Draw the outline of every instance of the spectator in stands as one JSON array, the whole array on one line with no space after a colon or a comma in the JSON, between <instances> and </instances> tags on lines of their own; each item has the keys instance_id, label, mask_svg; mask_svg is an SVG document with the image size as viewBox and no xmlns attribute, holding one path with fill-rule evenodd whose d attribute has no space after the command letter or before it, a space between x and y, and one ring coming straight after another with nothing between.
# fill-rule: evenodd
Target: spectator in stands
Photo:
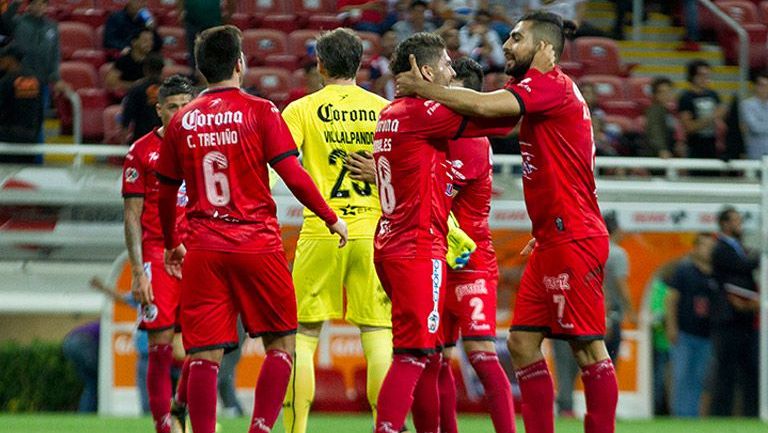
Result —
<instances>
[{"instance_id":1,"label":"spectator in stands","mask_svg":"<svg viewBox=\"0 0 768 433\"><path fill-rule=\"evenodd\" d=\"M473 19L459 30L460 47L460 51L482 65L485 72L493 72L503 70L506 61L502 47L502 42L496 32L490 28L491 20L491 14L486 10L478 10Z\"/></svg>"},{"instance_id":2,"label":"spectator in stands","mask_svg":"<svg viewBox=\"0 0 768 433\"><path fill-rule=\"evenodd\" d=\"M0 53L0 71L3 75L0 79L0 142L17 143L37 143L43 121L43 110L40 87L40 83L35 76L24 70L22 65L23 54L13 43L4 47ZM41 159L36 155L0 155L0 162L15 163L33 163Z\"/></svg>"},{"instance_id":3,"label":"spectator in stands","mask_svg":"<svg viewBox=\"0 0 768 433\"><path fill-rule=\"evenodd\" d=\"M754 95L741 103L741 110L740 112L746 148L747 157L750 159L762 159L764 155L768 155L768 72L763 71L755 75L753 82L753 87Z\"/></svg>"},{"instance_id":4,"label":"spectator in stands","mask_svg":"<svg viewBox=\"0 0 768 433\"><path fill-rule=\"evenodd\" d=\"M636 323L636 314L630 300L630 291L628 283L629 264L626 250L618 244L624 236L615 213L609 213L604 216L605 223L610 237L609 254L604 269L604 275L603 290L605 295L606 309L606 327L605 344L613 363L618 366L618 358L622 335L621 325L627 317L631 323Z\"/></svg>"},{"instance_id":5,"label":"spectator in stands","mask_svg":"<svg viewBox=\"0 0 768 433\"><path fill-rule=\"evenodd\" d=\"M585 18L587 7L587 0L529 0L528 10L544 10L561 16L564 20L571 21L576 24L577 29L573 36L575 38L583 36L598 36L605 37L606 33L587 22Z\"/></svg>"},{"instance_id":6,"label":"spectator in stands","mask_svg":"<svg viewBox=\"0 0 768 433\"><path fill-rule=\"evenodd\" d=\"M105 76L105 85L106 89L118 95L124 95L130 88L135 83L144 77L144 60L151 51L153 42L153 34L151 30L144 29L136 32L131 39L131 47L129 51L121 55L114 63Z\"/></svg>"},{"instance_id":7,"label":"spectator in stands","mask_svg":"<svg viewBox=\"0 0 768 433\"><path fill-rule=\"evenodd\" d=\"M337 0L337 9L340 13L341 17L345 19L346 25L356 30L361 31L375 32L381 34L387 31L397 20L398 15L396 10L388 11L387 4L384 0Z\"/></svg>"},{"instance_id":8,"label":"spectator in stands","mask_svg":"<svg viewBox=\"0 0 768 433\"><path fill-rule=\"evenodd\" d=\"M675 149L675 141L676 119L671 111L675 96L672 81L666 77L655 77L651 83L652 103L646 111L646 139L643 148L638 149L638 156L668 158L672 157Z\"/></svg>"},{"instance_id":9,"label":"spectator in stands","mask_svg":"<svg viewBox=\"0 0 768 433\"><path fill-rule=\"evenodd\" d=\"M100 326L99 321L93 321L74 329L65 336L63 343L64 356L71 361L77 374L83 383L83 390L78 407L78 412L96 412L98 400L98 369Z\"/></svg>"},{"instance_id":10,"label":"spectator in stands","mask_svg":"<svg viewBox=\"0 0 768 433\"><path fill-rule=\"evenodd\" d=\"M734 207L726 207L717 215L720 231L712 257L713 274L718 283L718 289L714 297L712 335L716 364L710 411L711 416L729 416L733 415L735 389L740 389L742 406L742 416L755 417L758 412L758 346L757 313L759 306L757 299L757 284L753 275L759 266L760 258L758 253L745 247L742 241L742 215Z\"/></svg>"},{"instance_id":11,"label":"spectator in stands","mask_svg":"<svg viewBox=\"0 0 768 433\"><path fill-rule=\"evenodd\" d=\"M6 1L0 2L0 45L6 45L11 38L13 33L13 26L11 22L13 16L17 13L18 9L23 3L21 0L14 0L10 1Z\"/></svg>"},{"instance_id":12,"label":"spectator in stands","mask_svg":"<svg viewBox=\"0 0 768 433\"><path fill-rule=\"evenodd\" d=\"M717 289L717 283L712 275L712 253L715 243L714 237L709 233L700 233L695 238L693 251L679 263L669 283L666 299L666 333L671 346L672 369L671 392L671 414L680 417L699 417L701 398L707 376L712 363L712 345L710 337L710 308L712 297Z\"/></svg>"},{"instance_id":13,"label":"spectator in stands","mask_svg":"<svg viewBox=\"0 0 768 433\"><path fill-rule=\"evenodd\" d=\"M737 93L733 93L724 118L725 128L725 148L722 157L725 161L736 159L745 159L747 156L744 135L741 111L741 99Z\"/></svg>"},{"instance_id":14,"label":"spectator in stands","mask_svg":"<svg viewBox=\"0 0 768 433\"><path fill-rule=\"evenodd\" d=\"M606 114L605 112L599 104L599 100L597 92L594 83L589 82L585 82L581 84L580 83L579 88L585 101L590 111L590 113L593 119L598 117L601 121L605 118Z\"/></svg>"},{"instance_id":15,"label":"spectator in stands","mask_svg":"<svg viewBox=\"0 0 768 433\"><path fill-rule=\"evenodd\" d=\"M438 32L444 40L446 45L446 49L448 54L451 59L455 60L459 58L465 56L460 49L461 47L461 43L459 35L459 30L450 26L446 27L444 26Z\"/></svg>"},{"instance_id":16,"label":"spectator in stands","mask_svg":"<svg viewBox=\"0 0 768 433\"><path fill-rule=\"evenodd\" d=\"M687 64L687 79L690 84L690 89L683 92L679 98L678 107L681 122L686 134L687 156L691 158L717 158L718 154L716 146L716 124L724 118L725 110L717 93L710 88L710 74L711 68L705 60L694 60Z\"/></svg>"},{"instance_id":17,"label":"spectator in stands","mask_svg":"<svg viewBox=\"0 0 768 433\"><path fill-rule=\"evenodd\" d=\"M323 88L324 86L323 79L318 70L316 61L311 63L307 63L303 66L304 76L303 78L304 82L304 87L295 87L290 90L288 100L286 101L286 105L293 101L294 101Z\"/></svg>"},{"instance_id":18,"label":"spectator in stands","mask_svg":"<svg viewBox=\"0 0 768 433\"><path fill-rule=\"evenodd\" d=\"M410 4L406 18L396 22L392 28L396 34L398 43L411 35L418 32L434 32L436 28L435 24L427 19L426 14L429 5L426 1L420 0L413 0Z\"/></svg>"},{"instance_id":19,"label":"spectator in stands","mask_svg":"<svg viewBox=\"0 0 768 433\"><path fill-rule=\"evenodd\" d=\"M153 50L157 51L161 49L162 45L162 40L155 30L155 20L151 13L146 6L146 0L129 0L123 9L111 13L106 22L104 28L103 46L111 59L117 58L123 50L130 46L132 36L141 30L148 29L153 31Z\"/></svg>"},{"instance_id":20,"label":"spectator in stands","mask_svg":"<svg viewBox=\"0 0 768 433\"><path fill-rule=\"evenodd\" d=\"M395 95L395 87L393 77L389 68L391 56L397 43L395 31L388 31L382 37L379 52L373 56L370 62L370 78L373 82L372 91L389 100L393 100Z\"/></svg>"},{"instance_id":21,"label":"spectator in stands","mask_svg":"<svg viewBox=\"0 0 768 433\"><path fill-rule=\"evenodd\" d=\"M209 28L221 25L229 21L231 16L235 13L237 4L235 0L223 0L219 1L201 0L176 0L179 22L185 26L186 44L188 52L188 62L194 71L196 66L194 54L194 43L196 38L199 33Z\"/></svg>"},{"instance_id":22,"label":"spectator in stands","mask_svg":"<svg viewBox=\"0 0 768 433\"><path fill-rule=\"evenodd\" d=\"M518 18L522 16L523 12L522 4L523 0L499 0L489 2L489 9L491 16L491 22L490 26L498 35L503 42L507 38Z\"/></svg>"},{"instance_id":23,"label":"spectator in stands","mask_svg":"<svg viewBox=\"0 0 768 433\"><path fill-rule=\"evenodd\" d=\"M130 137L126 142L132 142L148 133L156 127L161 126L161 121L157 112L157 96L159 88L162 83L162 74L164 63L162 56L157 53L150 53L145 58L143 65L144 78L138 81L131 87L123 101L123 107L121 119L121 125L123 129L124 137Z\"/></svg>"}]
</instances>

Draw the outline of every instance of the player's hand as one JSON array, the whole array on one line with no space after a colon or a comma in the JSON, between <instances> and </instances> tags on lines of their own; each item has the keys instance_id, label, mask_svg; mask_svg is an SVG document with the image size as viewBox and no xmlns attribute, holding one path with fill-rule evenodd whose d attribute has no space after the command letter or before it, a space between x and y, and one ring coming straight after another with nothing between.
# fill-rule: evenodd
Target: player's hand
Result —
<instances>
[{"instance_id":1,"label":"player's hand","mask_svg":"<svg viewBox=\"0 0 768 433\"><path fill-rule=\"evenodd\" d=\"M364 151L351 153L346 159L345 166L349 171L349 177L354 180L372 183L375 183L375 162L371 153L366 151Z\"/></svg>"},{"instance_id":2,"label":"player's hand","mask_svg":"<svg viewBox=\"0 0 768 433\"><path fill-rule=\"evenodd\" d=\"M339 218L333 225L328 225L329 231L333 234L337 234L340 236L339 247L340 249L346 245L348 238L347 224L343 219Z\"/></svg>"},{"instance_id":3,"label":"player's hand","mask_svg":"<svg viewBox=\"0 0 768 433\"><path fill-rule=\"evenodd\" d=\"M134 300L144 305L152 303L154 299L151 283L147 274L143 271L133 273L132 278L131 293Z\"/></svg>"},{"instance_id":4,"label":"player's hand","mask_svg":"<svg viewBox=\"0 0 768 433\"><path fill-rule=\"evenodd\" d=\"M171 250L164 250L164 262L165 268L169 275L181 279L182 277L182 269L183 259L186 253L185 245L181 244Z\"/></svg>"},{"instance_id":5,"label":"player's hand","mask_svg":"<svg viewBox=\"0 0 768 433\"><path fill-rule=\"evenodd\" d=\"M552 70L555 66L556 56L552 44L541 41L539 46L532 60L531 67L537 69L542 73L546 73Z\"/></svg>"},{"instance_id":6,"label":"player's hand","mask_svg":"<svg viewBox=\"0 0 768 433\"><path fill-rule=\"evenodd\" d=\"M530 255L535 247L536 243L536 239L532 238L527 244L520 252L521 257L522 256L526 256Z\"/></svg>"},{"instance_id":7,"label":"player's hand","mask_svg":"<svg viewBox=\"0 0 768 433\"><path fill-rule=\"evenodd\" d=\"M449 217L448 225L446 262L451 268L456 270L461 269L466 266L470 259L472 253L476 250L477 246L470 236L460 228L452 213Z\"/></svg>"},{"instance_id":8,"label":"player's hand","mask_svg":"<svg viewBox=\"0 0 768 433\"><path fill-rule=\"evenodd\" d=\"M408 71L399 73L395 78L396 84L396 94L399 96L406 96L418 94L418 87L423 84L424 80L417 63L415 56L410 53L409 60L412 68Z\"/></svg>"}]
</instances>

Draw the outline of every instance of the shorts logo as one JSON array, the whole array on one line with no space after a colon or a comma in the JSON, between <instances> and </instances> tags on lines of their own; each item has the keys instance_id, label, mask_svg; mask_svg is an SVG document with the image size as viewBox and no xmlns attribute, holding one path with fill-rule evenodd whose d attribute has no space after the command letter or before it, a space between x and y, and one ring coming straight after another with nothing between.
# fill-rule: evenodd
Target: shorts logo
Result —
<instances>
[{"instance_id":1,"label":"shorts logo","mask_svg":"<svg viewBox=\"0 0 768 433\"><path fill-rule=\"evenodd\" d=\"M569 275L566 273L562 273L556 276L544 276L543 281L545 288L549 291L559 291L570 290L569 279Z\"/></svg>"},{"instance_id":2,"label":"shorts logo","mask_svg":"<svg viewBox=\"0 0 768 433\"><path fill-rule=\"evenodd\" d=\"M440 289L442 285L442 262L433 258L432 263L433 267L432 272L432 292L433 308L427 319L427 326L429 334L433 334L438 331L440 319L439 312Z\"/></svg>"},{"instance_id":3,"label":"shorts logo","mask_svg":"<svg viewBox=\"0 0 768 433\"><path fill-rule=\"evenodd\" d=\"M137 170L133 167L127 167L124 174L127 183L134 183L138 180L139 176L139 174Z\"/></svg>"},{"instance_id":4,"label":"shorts logo","mask_svg":"<svg viewBox=\"0 0 768 433\"><path fill-rule=\"evenodd\" d=\"M464 296L481 295L489 294L484 279L478 279L473 282L467 284L457 285L455 290L456 298L460 302Z\"/></svg>"},{"instance_id":5,"label":"shorts logo","mask_svg":"<svg viewBox=\"0 0 768 433\"><path fill-rule=\"evenodd\" d=\"M158 309L156 305L152 304L148 304L141 307L141 318L143 322L148 323L152 323L157 319L158 315Z\"/></svg>"}]
</instances>

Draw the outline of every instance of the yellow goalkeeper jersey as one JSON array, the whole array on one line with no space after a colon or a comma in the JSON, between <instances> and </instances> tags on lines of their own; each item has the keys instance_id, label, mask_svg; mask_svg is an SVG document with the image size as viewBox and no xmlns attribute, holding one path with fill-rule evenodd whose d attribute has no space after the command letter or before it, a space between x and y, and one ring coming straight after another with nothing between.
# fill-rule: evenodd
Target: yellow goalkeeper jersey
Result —
<instances>
[{"instance_id":1,"label":"yellow goalkeeper jersey","mask_svg":"<svg viewBox=\"0 0 768 433\"><path fill-rule=\"evenodd\" d=\"M390 101L354 85L327 85L322 89L293 102L284 109L283 116L302 155L302 163L329 204L347 223L350 239L374 238L376 225L381 214L378 193L375 184L350 179L348 171L344 166L345 160L350 153L365 151L373 154L373 137L379 113ZM321 219L305 208L304 221L300 234L303 238L333 238Z\"/></svg>"}]
</instances>

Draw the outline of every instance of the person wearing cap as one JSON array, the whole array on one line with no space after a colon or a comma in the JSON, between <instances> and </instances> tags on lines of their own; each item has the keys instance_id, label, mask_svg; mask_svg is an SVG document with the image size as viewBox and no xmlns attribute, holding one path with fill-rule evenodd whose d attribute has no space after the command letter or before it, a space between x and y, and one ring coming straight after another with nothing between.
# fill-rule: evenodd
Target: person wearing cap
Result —
<instances>
[{"instance_id":1,"label":"person wearing cap","mask_svg":"<svg viewBox=\"0 0 768 433\"><path fill-rule=\"evenodd\" d=\"M37 78L22 66L23 54L16 45L7 45L0 50L0 70L2 74L0 81L0 142L9 143L36 143L42 127L43 113L40 84ZM0 155L0 162L11 163L35 163L41 158L36 155Z\"/></svg>"}]
</instances>

